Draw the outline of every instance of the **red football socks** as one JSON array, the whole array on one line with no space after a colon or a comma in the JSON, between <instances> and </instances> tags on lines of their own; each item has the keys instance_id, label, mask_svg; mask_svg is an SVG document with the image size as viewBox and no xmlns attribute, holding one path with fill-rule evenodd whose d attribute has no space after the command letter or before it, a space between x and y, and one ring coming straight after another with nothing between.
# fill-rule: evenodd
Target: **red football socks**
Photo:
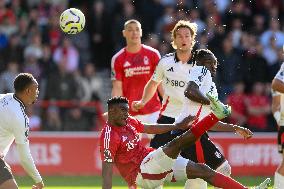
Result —
<instances>
[{"instance_id":1,"label":"red football socks","mask_svg":"<svg viewBox=\"0 0 284 189\"><path fill-rule=\"evenodd\" d=\"M225 189L248 189L248 187L243 186L243 185L229 177L224 175L220 173L218 173L216 172L215 176L213 178L211 183L209 184L215 185L213 186Z\"/></svg>"},{"instance_id":2,"label":"red football socks","mask_svg":"<svg viewBox=\"0 0 284 189\"><path fill-rule=\"evenodd\" d=\"M220 120L212 113L211 113L205 117L201 120L199 121L190 128L192 129L190 129L193 134L197 138L199 138L201 136L212 127Z\"/></svg>"}]
</instances>

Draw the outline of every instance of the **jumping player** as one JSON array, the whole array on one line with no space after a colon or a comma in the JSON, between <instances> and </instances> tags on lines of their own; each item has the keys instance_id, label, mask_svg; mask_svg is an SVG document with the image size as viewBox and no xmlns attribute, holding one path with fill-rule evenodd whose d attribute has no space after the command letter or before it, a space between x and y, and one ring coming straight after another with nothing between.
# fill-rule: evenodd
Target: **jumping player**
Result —
<instances>
[{"instance_id":1,"label":"jumping player","mask_svg":"<svg viewBox=\"0 0 284 189\"><path fill-rule=\"evenodd\" d=\"M120 173L128 184L129 188L134 189L138 186L149 189L153 189L163 185L164 181L181 180L185 181L190 178L202 178L214 186L226 189L243 189L247 188L231 178L226 176L211 169L204 164L197 164L187 159L178 156L182 148L192 144L210 128L220 120L228 116L231 112L230 107L223 104L215 97L208 95L212 109L212 113L193 125L190 129L164 146L157 149L147 148L141 144L138 133L142 132L151 134L158 133L162 133L177 129L186 129L193 122L195 117L189 116L183 119L180 123L170 124L143 124L135 118L129 116L129 111L128 100L124 97L114 97L108 101L108 120L102 131L100 139L100 146L102 162L103 189L108 189L112 188L112 182L113 164L116 165ZM255 189L266 189L271 180L267 179Z\"/></svg>"}]
</instances>

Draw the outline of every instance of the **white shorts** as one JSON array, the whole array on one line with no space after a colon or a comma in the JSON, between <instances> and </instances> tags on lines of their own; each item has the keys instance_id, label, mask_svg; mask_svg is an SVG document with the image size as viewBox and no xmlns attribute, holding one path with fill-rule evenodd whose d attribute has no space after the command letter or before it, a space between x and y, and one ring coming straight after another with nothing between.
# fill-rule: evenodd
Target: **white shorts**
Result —
<instances>
[{"instance_id":1,"label":"white shorts","mask_svg":"<svg viewBox=\"0 0 284 189\"><path fill-rule=\"evenodd\" d=\"M133 116L143 123L152 124L158 123L157 122L159 115L160 112L158 110L157 112L153 112L153 113L143 115L139 115Z\"/></svg>"},{"instance_id":2,"label":"white shorts","mask_svg":"<svg viewBox=\"0 0 284 189\"><path fill-rule=\"evenodd\" d=\"M158 187L162 185L166 181L171 182L169 181L175 180L179 181L183 180L187 180L186 167L189 160L186 159L180 156L176 159L176 160L169 157L163 152L162 148L158 148L158 149L148 154L143 160L140 166L140 172L137 176L136 181L137 186L139 186L144 189L153 189Z\"/></svg>"}]
</instances>

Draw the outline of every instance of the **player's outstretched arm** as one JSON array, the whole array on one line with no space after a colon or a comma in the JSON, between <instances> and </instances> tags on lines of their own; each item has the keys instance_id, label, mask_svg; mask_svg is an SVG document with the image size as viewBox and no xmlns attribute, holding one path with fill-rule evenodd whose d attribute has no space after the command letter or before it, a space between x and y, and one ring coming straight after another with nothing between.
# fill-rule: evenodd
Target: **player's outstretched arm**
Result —
<instances>
[{"instance_id":1,"label":"player's outstretched arm","mask_svg":"<svg viewBox=\"0 0 284 189\"><path fill-rule=\"evenodd\" d=\"M195 102L197 102L203 104L209 105L210 103L209 99L204 95L203 95L199 89L198 85L195 82L191 81L190 81L187 86L185 92L184 90L184 95L189 99Z\"/></svg>"},{"instance_id":2,"label":"player's outstretched arm","mask_svg":"<svg viewBox=\"0 0 284 189\"><path fill-rule=\"evenodd\" d=\"M112 183L113 167L113 163L106 162L102 162L102 174L103 180L102 189L111 189L112 187Z\"/></svg>"},{"instance_id":3,"label":"player's outstretched arm","mask_svg":"<svg viewBox=\"0 0 284 189\"><path fill-rule=\"evenodd\" d=\"M149 102L156 92L158 87L160 83L153 80L149 80L145 86L144 89L142 97L142 99L138 101L133 101L131 107L133 111L138 111L138 110L143 108L147 102Z\"/></svg>"},{"instance_id":4,"label":"player's outstretched arm","mask_svg":"<svg viewBox=\"0 0 284 189\"><path fill-rule=\"evenodd\" d=\"M195 119L195 116L188 115L190 116L185 117L181 122L172 124L144 124L144 129L143 133L152 134L160 134L165 133L170 131L179 129L180 130L184 130L189 129L191 125Z\"/></svg>"},{"instance_id":5,"label":"player's outstretched arm","mask_svg":"<svg viewBox=\"0 0 284 189\"><path fill-rule=\"evenodd\" d=\"M33 180L34 180L36 184L32 186L34 187L32 188L39 189L40 189L44 187L43 181L35 165L32 157L30 151L28 142L24 144L16 144L17 149L20 157L20 161L22 166L26 172L27 172L29 176L31 176Z\"/></svg>"},{"instance_id":6,"label":"player's outstretched arm","mask_svg":"<svg viewBox=\"0 0 284 189\"><path fill-rule=\"evenodd\" d=\"M220 121L216 123L210 130L216 131L229 132L234 132L241 136L245 139L248 139L252 137L253 135L253 133L248 129L237 125L226 123Z\"/></svg>"}]
</instances>

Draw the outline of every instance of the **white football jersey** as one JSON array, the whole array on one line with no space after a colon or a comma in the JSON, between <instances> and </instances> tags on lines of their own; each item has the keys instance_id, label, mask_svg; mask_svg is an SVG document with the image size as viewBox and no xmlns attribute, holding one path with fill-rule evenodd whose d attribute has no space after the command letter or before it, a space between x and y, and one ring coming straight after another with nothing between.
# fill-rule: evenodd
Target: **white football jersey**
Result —
<instances>
[{"instance_id":1,"label":"white football jersey","mask_svg":"<svg viewBox=\"0 0 284 189\"><path fill-rule=\"evenodd\" d=\"M196 83L199 87L200 92L205 95L207 94L205 93L210 93L213 95L218 97L218 94L215 83L213 82L212 77L210 72L206 67L202 66L194 66L191 70L189 74L189 81L192 81ZM209 105L202 105L202 108L200 103L191 100L186 97L184 97L184 102L181 114L176 118L176 122L179 122L184 118L189 115L193 115L193 116L197 115L198 112L201 107L199 116L199 120L203 118L211 112L210 107Z\"/></svg>"},{"instance_id":2,"label":"white football jersey","mask_svg":"<svg viewBox=\"0 0 284 189\"><path fill-rule=\"evenodd\" d=\"M279 92L279 93L281 96L281 101L280 110L281 114L280 115L279 126L284 126L284 94ZM277 79L284 83L284 64L283 62L280 68L275 77Z\"/></svg>"},{"instance_id":3,"label":"white football jersey","mask_svg":"<svg viewBox=\"0 0 284 189\"><path fill-rule=\"evenodd\" d=\"M1 115L0 124L0 153L4 153L4 157L6 155L14 139L17 144L23 144L28 142L28 138L27 140L29 129L29 120L24 110L24 104L12 93L7 93L9 94L1 95L0 98L0 117Z\"/></svg>"},{"instance_id":4,"label":"white football jersey","mask_svg":"<svg viewBox=\"0 0 284 189\"><path fill-rule=\"evenodd\" d=\"M161 115L162 115L174 118L180 114L184 100L184 92L186 88L187 84L189 80L188 76L189 72L193 65L192 62L183 63L177 59L176 53L170 53L161 58L151 79L157 82L162 82L164 90L163 103L161 111Z\"/></svg>"}]
</instances>

